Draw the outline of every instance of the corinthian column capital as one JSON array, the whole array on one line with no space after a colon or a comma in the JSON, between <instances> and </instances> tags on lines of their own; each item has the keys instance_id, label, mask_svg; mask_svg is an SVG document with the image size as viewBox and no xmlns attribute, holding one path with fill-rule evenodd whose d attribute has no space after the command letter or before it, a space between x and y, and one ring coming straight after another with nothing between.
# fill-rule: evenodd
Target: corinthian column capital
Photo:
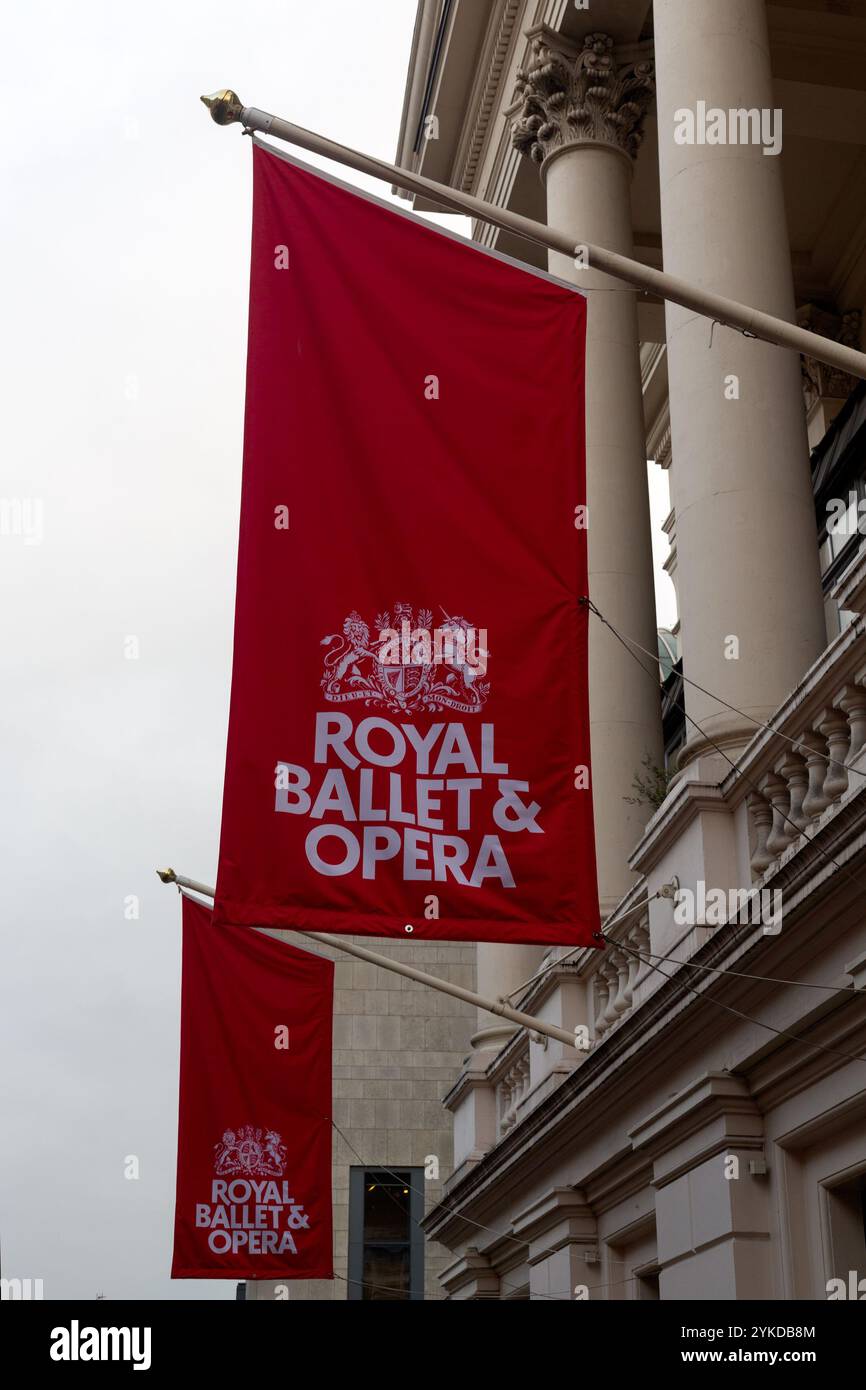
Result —
<instances>
[{"instance_id":1,"label":"corinthian column capital","mask_svg":"<svg viewBox=\"0 0 866 1390\"><path fill-rule=\"evenodd\" d=\"M620 67L615 57L613 38L600 32L586 35L580 47L542 24L527 31L531 51L526 67L518 70L514 98L511 108L513 144L519 151L540 165L552 154L583 143L607 144L634 159L642 141L644 120L655 91L653 62L645 61Z\"/></svg>"}]
</instances>

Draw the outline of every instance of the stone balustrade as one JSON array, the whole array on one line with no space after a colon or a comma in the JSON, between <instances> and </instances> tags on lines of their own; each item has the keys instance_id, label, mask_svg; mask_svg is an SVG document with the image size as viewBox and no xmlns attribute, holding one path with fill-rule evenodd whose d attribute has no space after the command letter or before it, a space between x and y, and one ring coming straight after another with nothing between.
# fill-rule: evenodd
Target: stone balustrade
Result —
<instances>
[{"instance_id":1,"label":"stone balustrade","mask_svg":"<svg viewBox=\"0 0 866 1390\"><path fill-rule=\"evenodd\" d=\"M592 1037L597 1042L632 1009L638 976L643 967L638 953L649 950L649 929L648 916L632 917L605 930L613 942L603 953L594 953L592 973L587 976L587 986Z\"/></svg>"},{"instance_id":2,"label":"stone balustrade","mask_svg":"<svg viewBox=\"0 0 866 1390\"><path fill-rule=\"evenodd\" d=\"M735 782L747 780L751 788L747 798L750 835L750 861L753 880L763 877L832 819L840 807L866 785L866 766L859 766L866 746L866 640L854 624L828 648L790 700L769 722L773 729L762 731L740 758L737 773L732 772L724 784L726 793L733 792Z\"/></svg>"},{"instance_id":3,"label":"stone balustrade","mask_svg":"<svg viewBox=\"0 0 866 1390\"><path fill-rule=\"evenodd\" d=\"M495 1084L496 1108L496 1125L497 1137L503 1135L516 1123L520 1102L529 1090L530 1078L529 1037L525 1033L520 1040L522 1045L516 1055L510 1058L507 1066Z\"/></svg>"},{"instance_id":4,"label":"stone balustrade","mask_svg":"<svg viewBox=\"0 0 866 1390\"><path fill-rule=\"evenodd\" d=\"M461 1118L455 1129L455 1161L458 1174L507 1134L601 1046L679 970L682 958L700 948L717 923L678 924L662 900L676 895L660 889L704 883L740 893L773 875L866 789L866 549L833 591L843 609L859 615L826 649L782 705L755 734L721 782L684 777L676 780L666 801L654 815L629 862L638 879L604 922L606 950L553 948L544 961L549 968L515 1002L527 1012L588 1034L588 1048L572 1050L519 1029L481 1071L466 1070L445 1101ZM674 971L659 970L653 963L672 952ZM691 830L706 817L700 836Z\"/></svg>"}]
</instances>

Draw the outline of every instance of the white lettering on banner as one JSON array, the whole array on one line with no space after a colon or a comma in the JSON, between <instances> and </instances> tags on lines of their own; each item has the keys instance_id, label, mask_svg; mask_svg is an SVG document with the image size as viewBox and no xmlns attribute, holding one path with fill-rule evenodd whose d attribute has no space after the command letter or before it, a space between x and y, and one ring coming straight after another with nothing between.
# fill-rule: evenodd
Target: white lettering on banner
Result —
<instances>
[{"instance_id":1,"label":"white lettering on banner","mask_svg":"<svg viewBox=\"0 0 866 1390\"><path fill-rule=\"evenodd\" d=\"M509 889L516 885L502 841L496 833L484 833L476 846L460 835L442 833L448 823L465 833L471 831L479 793L493 782L497 795L491 811L494 827L505 834L544 834L536 819L542 808L531 796L530 782L509 777L509 765L495 758L493 724L482 723L474 741L463 722L437 722L423 733L410 724L397 724L382 717L366 717L356 725L348 714L319 712L315 719L314 764L327 765L319 781L302 765L278 761L275 770L275 812L299 815L315 823L305 838L306 857L313 869L324 877L339 877L353 872L360 864L364 879L375 879L379 864L398 860L404 882L453 880L462 886L479 887L490 879ZM414 776L404 778L399 770L407 764ZM324 820L328 815L338 817L338 823Z\"/></svg>"},{"instance_id":2,"label":"white lettering on banner","mask_svg":"<svg viewBox=\"0 0 866 1390\"><path fill-rule=\"evenodd\" d=\"M291 1192L289 1182L281 1176L284 1169L286 1149L278 1132L247 1125L237 1130L226 1129L215 1148L214 1171L230 1176L213 1178L209 1203L195 1203L195 1227L209 1231L208 1246L217 1255L243 1252L253 1255L298 1254L293 1231L309 1230L309 1216ZM251 1176L231 1176L241 1173Z\"/></svg>"},{"instance_id":3,"label":"white lettering on banner","mask_svg":"<svg viewBox=\"0 0 866 1390\"><path fill-rule=\"evenodd\" d=\"M291 1231L309 1229L309 1219L302 1204L295 1201L287 1181L277 1182L226 1181L215 1178L212 1183L210 1203L196 1203L195 1227L209 1230L208 1245L213 1253L220 1254L245 1252L251 1254L297 1254L297 1247Z\"/></svg>"}]
</instances>

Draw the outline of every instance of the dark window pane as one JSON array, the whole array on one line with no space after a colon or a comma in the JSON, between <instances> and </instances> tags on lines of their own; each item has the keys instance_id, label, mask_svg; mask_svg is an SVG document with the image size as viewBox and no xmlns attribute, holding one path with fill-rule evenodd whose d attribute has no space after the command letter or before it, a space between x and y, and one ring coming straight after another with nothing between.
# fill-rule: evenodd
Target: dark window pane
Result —
<instances>
[{"instance_id":1,"label":"dark window pane","mask_svg":"<svg viewBox=\"0 0 866 1390\"><path fill-rule=\"evenodd\" d=\"M364 1205L364 1241L408 1242L410 1238L410 1195L408 1184L386 1176L384 1181L378 1181L378 1174L370 1173L367 1177Z\"/></svg>"},{"instance_id":2,"label":"dark window pane","mask_svg":"<svg viewBox=\"0 0 866 1390\"><path fill-rule=\"evenodd\" d=\"M423 1207L423 1169L394 1170L352 1168L350 1184L348 1269L347 1297L351 1300L373 1300L398 1301L424 1299L424 1241L419 1222Z\"/></svg>"},{"instance_id":3,"label":"dark window pane","mask_svg":"<svg viewBox=\"0 0 866 1390\"><path fill-rule=\"evenodd\" d=\"M408 1245L395 1247L365 1246L362 1277L364 1284L362 1299L366 1301L380 1300L391 1301L408 1299L410 1288L410 1253Z\"/></svg>"}]
</instances>

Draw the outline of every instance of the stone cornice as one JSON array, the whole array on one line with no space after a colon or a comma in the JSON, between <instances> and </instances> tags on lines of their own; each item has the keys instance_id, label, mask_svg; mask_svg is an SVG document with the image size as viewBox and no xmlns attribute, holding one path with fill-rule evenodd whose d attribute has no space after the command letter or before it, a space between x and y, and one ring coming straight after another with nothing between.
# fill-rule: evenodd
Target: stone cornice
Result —
<instances>
[{"instance_id":1,"label":"stone cornice","mask_svg":"<svg viewBox=\"0 0 866 1390\"><path fill-rule=\"evenodd\" d=\"M489 1087L490 1082L485 1069L469 1069L463 1070L457 1080L442 1099L443 1108L453 1111L457 1108L469 1092L480 1087Z\"/></svg>"},{"instance_id":2,"label":"stone cornice","mask_svg":"<svg viewBox=\"0 0 866 1390\"><path fill-rule=\"evenodd\" d=\"M565 1187L557 1187L550 1190L514 1216L511 1227L516 1238L532 1243L544 1238L545 1249L540 1252L529 1251L529 1263L533 1264L550 1254L552 1250L577 1242L593 1245L597 1242L596 1219L583 1194L577 1190Z\"/></svg>"},{"instance_id":3,"label":"stone cornice","mask_svg":"<svg viewBox=\"0 0 866 1390\"><path fill-rule=\"evenodd\" d=\"M706 1159L731 1147L760 1149L763 1144L763 1120L746 1082L728 1073L708 1073L695 1079L685 1088L667 1099L629 1133L635 1150L648 1149L652 1155L669 1155L676 1150L680 1161L667 1164L663 1175L656 1175L655 1185L663 1186ZM708 1131L713 1122L722 1122L703 1138L698 1155L693 1146L684 1152L685 1142Z\"/></svg>"},{"instance_id":4,"label":"stone cornice","mask_svg":"<svg viewBox=\"0 0 866 1390\"><path fill-rule=\"evenodd\" d=\"M499 1082L514 1064L528 1054L529 1044L529 1036L524 1029L518 1028L510 1039L496 1054L488 1065L485 1071L485 1075L487 1082L494 1085Z\"/></svg>"},{"instance_id":5,"label":"stone cornice","mask_svg":"<svg viewBox=\"0 0 866 1390\"><path fill-rule=\"evenodd\" d=\"M794 1069L786 1061L784 1054L772 1051L755 1065L750 1076L750 1090L762 1112L779 1107L811 1086L819 1084L838 1071L842 1059L835 1054L835 1050L862 1056L866 1039L866 1021L858 1007L860 996L852 989L850 976L837 976L835 982L840 989L837 995L826 994L798 1023L798 1032L808 1031L833 1052L817 1051L801 1056L800 1065ZM814 1122L821 1129L830 1121L827 1113Z\"/></svg>"},{"instance_id":6,"label":"stone cornice","mask_svg":"<svg viewBox=\"0 0 866 1390\"><path fill-rule=\"evenodd\" d=\"M866 550L861 550L837 581L831 591L831 596L842 609L863 615L866 611Z\"/></svg>"},{"instance_id":7,"label":"stone cornice","mask_svg":"<svg viewBox=\"0 0 866 1390\"><path fill-rule=\"evenodd\" d=\"M473 1286L474 1297L479 1299L488 1298L499 1300L500 1296L500 1281L498 1273L491 1267L490 1260L474 1247L469 1247L465 1256L457 1260L443 1270L439 1277L441 1283L448 1293L452 1295L468 1286Z\"/></svg>"},{"instance_id":8,"label":"stone cornice","mask_svg":"<svg viewBox=\"0 0 866 1390\"><path fill-rule=\"evenodd\" d=\"M672 453L672 429L668 410L666 409L661 420L648 439L648 454L658 466L666 470L670 468Z\"/></svg>"},{"instance_id":9,"label":"stone cornice","mask_svg":"<svg viewBox=\"0 0 866 1390\"><path fill-rule=\"evenodd\" d=\"M642 141L644 120L654 95L653 62L648 58L619 67L611 36L601 33L587 34L581 44L576 44L541 24L526 32L530 42L530 56L526 66L518 70L514 101L508 112L512 117L512 138L516 148L539 165L570 146L588 143L607 145L634 159Z\"/></svg>"},{"instance_id":10,"label":"stone cornice","mask_svg":"<svg viewBox=\"0 0 866 1390\"><path fill-rule=\"evenodd\" d=\"M843 1130L851 1130L855 1126L862 1131L866 1108L866 1096L861 1092L845 1099L821 1113L795 1123L791 1129L777 1135L775 1142L783 1149L794 1152L814 1146Z\"/></svg>"},{"instance_id":11,"label":"stone cornice","mask_svg":"<svg viewBox=\"0 0 866 1390\"><path fill-rule=\"evenodd\" d=\"M579 978L582 969L589 961L593 961L598 954L597 948L586 946L565 962L549 962L544 975L534 982L524 994L520 996L516 1006L528 1013L537 1015L540 1008L553 993L563 980Z\"/></svg>"},{"instance_id":12,"label":"stone cornice","mask_svg":"<svg viewBox=\"0 0 866 1390\"><path fill-rule=\"evenodd\" d=\"M467 119L454 162L450 182L455 187L469 192L474 188L480 159L489 131L508 53L511 46L517 18L524 0L499 0L498 7L491 21L470 99Z\"/></svg>"}]
</instances>

